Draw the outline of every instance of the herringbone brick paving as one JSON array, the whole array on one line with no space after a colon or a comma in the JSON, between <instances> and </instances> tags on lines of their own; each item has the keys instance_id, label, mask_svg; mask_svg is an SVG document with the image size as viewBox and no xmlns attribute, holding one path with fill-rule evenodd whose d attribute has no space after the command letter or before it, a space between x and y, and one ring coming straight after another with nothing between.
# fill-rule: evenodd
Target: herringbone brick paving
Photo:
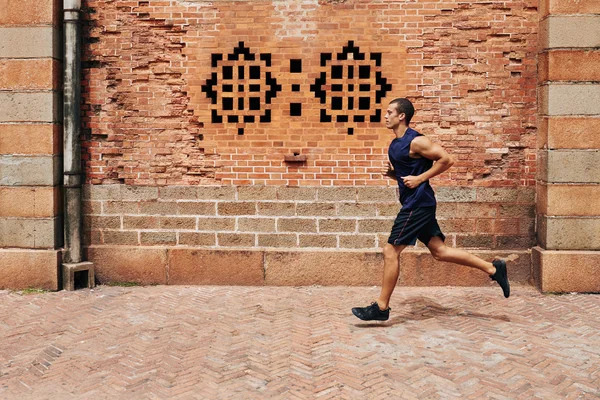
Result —
<instances>
[{"instance_id":1,"label":"herringbone brick paving","mask_svg":"<svg viewBox=\"0 0 600 400\"><path fill-rule=\"evenodd\" d=\"M529 287L515 287L511 299L504 299L498 286L479 288L398 288L392 300L392 318L384 323L364 323L351 315L350 307L365 304L378 294L378 288L334 287L203 287L161 286L128 288L100 286L93 290L34 294L0 291L0 399L414 399L600 399L600 295L543 295Z\"/></svg>"}]
</instances>

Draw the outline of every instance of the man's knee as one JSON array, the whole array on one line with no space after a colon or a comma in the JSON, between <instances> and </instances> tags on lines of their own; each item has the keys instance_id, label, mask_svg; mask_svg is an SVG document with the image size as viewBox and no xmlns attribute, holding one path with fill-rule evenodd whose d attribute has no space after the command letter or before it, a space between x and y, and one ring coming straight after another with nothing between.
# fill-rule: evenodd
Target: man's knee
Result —
<instances>
[{"instance_id":1,"label":"man's knee","mask_svg":"<svg viewBox=\"0 0 600 400\"><path fill-rule=\"evenodd\" d=\"M434 248L430 248L430 251L434 259L438 261L446 261L447 255L447 248L444 244L440 246Z\"/></svg>"},{"instance_id":2,"label":"man's knee","mask_svg":"<svg viewBox=\"0 0 600 400\"><path fill-rule=\"evenodd\" d=\"M398 247L388 243L384 245L383 250L383 254L384 258L388 258L391 259L396 258L398 257L400 253L400 249Z\"/></svg>"}]
</instances>

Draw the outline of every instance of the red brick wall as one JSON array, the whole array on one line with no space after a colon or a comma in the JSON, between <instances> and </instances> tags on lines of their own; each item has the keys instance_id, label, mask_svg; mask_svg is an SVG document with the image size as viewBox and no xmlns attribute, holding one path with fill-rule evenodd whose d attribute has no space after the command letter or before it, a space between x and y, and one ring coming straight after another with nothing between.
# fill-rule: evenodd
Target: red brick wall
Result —
<instances>
[{"instance_id":1,"label":"red brick wall","mask_svg":"<svg viewBox=\"0 0 600 400\"><path fill-rule=\"evenodd\" d=\"M390 185L378 175L391 135L381 123L369 122L369 117L395 97L410 97L418 109L413 125L455 154L459 162L449 172L436 179L437 186L530 186L535 180L537 2L531 0L476 3L460 1L292 1L210 2L85 0L87 43L84 56L84 108L86 166L88 183L122 183L134 185L186 185L190 184L336 186ZM348 110L347 99L360 93L349 91L347 75L340 96L345 101L341 111L331 110L333 92L332 65L370 66L370 76L353 82L372 85L360 95L371 98L368 110ZM261 66L260 110L248 110L249 82L234 74L233 85L245 84L244 92L223 93L224 67L232 66L234 71L241 65ZM338 56L352 40L366 59L338 60ZM267 71L282 88L268 105L265 99ZM226 60L241 43L256 57L254 61ZM244 98L245 111L222 110L223 97ZM324 105L311 89L323 72L327 75ZM383 86L374 79L378 72L392 88L376 105L376 94ZM216 104L201 90L215 72ZM283 156L295 152L307 155L306 163L286 163ZM255 122L227 122L227 116L255 116ZM291 102L302 104L300 116L290 116ZM301 73L292 72L290 60L302 60ZM331 123L321 121L321 110L334 117ZM215 110L225 121L216 124L210 115ZM256 122L268 109L271 122ZM225 59L213 65L212 54L223 54ZM349 122L336 122L337 115L349 115ZM332 53L332 59L321 63L322 54ZM354 116L365 116L367 122L354 121ZM270 55L270 64L260 57L261 53ZM371 55L381 53L380 63Z\"/></svg>"}]
</instances>

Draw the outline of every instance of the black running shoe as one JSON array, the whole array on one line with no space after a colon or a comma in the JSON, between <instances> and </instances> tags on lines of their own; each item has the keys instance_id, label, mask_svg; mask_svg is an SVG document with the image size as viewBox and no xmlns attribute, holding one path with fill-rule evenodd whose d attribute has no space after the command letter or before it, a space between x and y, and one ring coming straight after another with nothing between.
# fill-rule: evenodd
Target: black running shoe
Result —
<instances>
[{"instance_id":1,"label":"black running shoe","mask_svg":"<svg viewBox=\"0 0 600 400\"><path fill-rule=\"evenodd\" d=\"M490 275L491 279L495 281L499 284L503 291L504 297L507 298L510 296L510 286L507 274L507 270L505 261L501 260L495 260L492 262L496 270L495 274Z\"/></svg>"},{"instance_id":2,"label":"black running shoe","mask_svg":"<svg viewBox=\"0 0 600 400\"><path fill-rule=\"evenodd\" d=\"M389 319L389 314L390 308L388 307L385 311L380 310L379 306L377 302L373 302L370 306L359 308L361 307L352 308L352 313L358 318L365 321L375 320L380 321L384 321Z\"/></svg>"}]
</instances>

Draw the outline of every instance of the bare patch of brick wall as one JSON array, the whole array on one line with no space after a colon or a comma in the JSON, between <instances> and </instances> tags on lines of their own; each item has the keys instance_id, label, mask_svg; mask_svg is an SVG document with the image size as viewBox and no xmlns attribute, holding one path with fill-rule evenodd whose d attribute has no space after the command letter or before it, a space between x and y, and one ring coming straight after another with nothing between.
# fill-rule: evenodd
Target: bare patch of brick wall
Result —
<instances>
[{"instance_id":1,"label":"bare patch of brick wall","mask_svg":"<svg viewBox=\"0 0 600 400\"><path fill-rule=\"evenodd\" d=\"M416 1L215 1L131 1L85 0L86 44L84 59L84 87L85 159L88 184L124 183L130 185L202 185L341 186L392 186L378 175L391 135L382 124L368 118L395 97L410 97L417 106L414 127L444 146L459 159L455 167L435 180L437 186L513 187L533 185L535 180L537 2L531 0L478 2L422 0ZM271 78L272 99L262 97L257 110L249 111L250 83L235 74L234 100L245 99L243 112L223 111L224 67L238 68L246 52L255 55L254 66L261 66L260 79ZM340 123L333 102L333 65L370 65L368 108L348 110L347 97L357 96L358 86L350 91L348 74L339 93L349 121ZM305 163L286 163L283 156L296 153L308 156ZM377 72L391 88L383 93ZM241 122L228 122L228 117L240 114ZM212 89L219 91L214 105L210 96ZM243 116L255 115L255 122L245 122ZM212 119L215 112L225 119L220 123ZM329 81L317 82L324 72ZM353 54L341 62L339 54ZM147 239L173 241L172 237ZM237 84L245 83L242 96ZM353 117L367 116L363 123ZM360 246L373 244L368 238ZM322 110L334 118L322 117ZM384 96L377 100L377 89Z\"/></svg>"},{"instance_id":2,"label":"bare patch of brick wall","mask_svg":"<svg viewBox=\"0 0 600 400\"><path fill-rule=\"evenodd\" d=\"M348 249L377 250L386 242L392 225L399 208L396 189L385 187L287 187L257 186L143 187L120 185L86 185L84 196L86 239L88 245L195 247L218 249L240 248L260 250L274 248L299 249ZM535 196L533 188L454 188L446 187L437 189L438 205L438 219L450 246L503 250L528 248L535 243L534 230Z\"/></svg>"}]
</instances>

